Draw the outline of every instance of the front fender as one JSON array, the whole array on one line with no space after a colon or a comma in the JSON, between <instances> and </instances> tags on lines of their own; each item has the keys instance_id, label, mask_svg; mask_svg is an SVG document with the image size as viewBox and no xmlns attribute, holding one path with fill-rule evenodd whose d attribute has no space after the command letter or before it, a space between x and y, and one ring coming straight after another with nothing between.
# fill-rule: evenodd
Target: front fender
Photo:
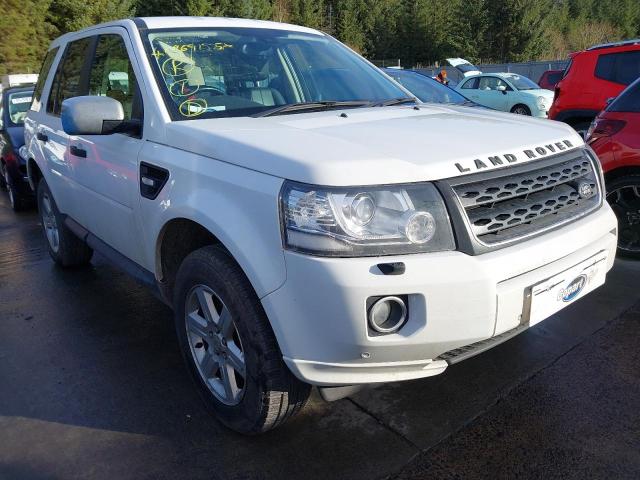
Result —
<instances>
[{"instance_id":1,"label":"front fender","mask_svg":"<svg viewBox=\"0 0 640 480\"><path fill-rule=\"evenodd\" d=\"M145 254L148 269L156 273L157 279L160 274L156 265L157 246L164 226L173 219L184 218L197 223L216 236L233 256L248 277L260 299L280 287L286 281L286 271L281 236L278 201L282 179L170 147L147 142L139 160L169 169L170 175L167 184L155 201L140 197L141 217L147 237L145 241Z\"/></svg>"}]
</instances>

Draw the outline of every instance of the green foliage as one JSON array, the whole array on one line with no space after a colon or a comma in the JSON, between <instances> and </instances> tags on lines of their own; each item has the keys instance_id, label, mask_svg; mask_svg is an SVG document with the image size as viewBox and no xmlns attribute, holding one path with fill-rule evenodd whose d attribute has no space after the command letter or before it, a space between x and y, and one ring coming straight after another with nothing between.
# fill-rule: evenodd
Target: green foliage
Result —
<instances>
[{"instance_id":1,"label":"green foliage","mask_svg":"<svg viewBox=\"0 0 640 480\"><path fill-rule=\"evenodd\" d=\"M55 36L94 24L123 17L169 15L225 16L285 21L324 30L372 59L400 59L405 66L440 62L450 56L463 57L475 62L497 62L565 58L569 52L582 49L596 43L640 36L640 0L304 0L0 0L0 27L4 38L0 45L0 73L37 71L47 46Z\"/></svg>"}]
</instances>

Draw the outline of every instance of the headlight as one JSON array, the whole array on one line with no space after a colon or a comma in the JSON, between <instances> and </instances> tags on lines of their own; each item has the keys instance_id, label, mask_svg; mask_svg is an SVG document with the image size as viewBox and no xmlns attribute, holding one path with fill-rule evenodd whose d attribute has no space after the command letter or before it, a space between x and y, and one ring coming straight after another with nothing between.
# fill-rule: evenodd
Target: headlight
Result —
<instances>
[{"instance_id":1,"label":"headlight","mask_svg":"<svg viewBox=\"0 0 640 480\"><path fill-rule=\"evenodd\" d=\"M546 108L546 98L542 96L539 96L537 99L539 108L544 109Z\"/></svg>"},{"instance_id":2,"label":"headlight","mask_svg":"<svg viewBox=\"0 0 640 480\"><path fill-rule=\"evenodd\" d=\"M392 186L360 187L320 187L286 181L283 187L281 197L281 212L285 247L293 250L327 256L373 256L454 250L455 246L451 225L443 200L436 188L429 183Z\"/></svg>"}]
</instances>

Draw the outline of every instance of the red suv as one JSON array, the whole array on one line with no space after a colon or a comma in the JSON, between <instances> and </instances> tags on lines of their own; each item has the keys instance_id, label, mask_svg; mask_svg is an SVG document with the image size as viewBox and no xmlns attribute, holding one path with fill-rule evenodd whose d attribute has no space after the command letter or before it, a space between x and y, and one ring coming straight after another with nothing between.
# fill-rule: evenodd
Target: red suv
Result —
<instances>
[{"instance_id":1,"label":"red suv","mask_svg":"<svg viewBox=\"0 0 640 480\"><path fill-rule=\"evenodd\" d=\"M587 141L599 157L604 169L607 189L607 199L618 217L619 229L619 251L624 254L640 258L640 78L613 101L594 121L588 132Z\"/></svg>"},{"instance_id":2,"label":"red suv","mask_svg":"<svg viewBox=\"0 0 640 480\"><path fill-rule=\"evenodd\" d=\"M594 46L584 51L570 54L570 61L560 82L556 85L554 101L549 113L549 118L567 123L574 127L578 132L584 135L591 122L600 111L606 106L607 100L620 94L622 90L640 76L640 39Z\"/></svg>"}]
</instances>

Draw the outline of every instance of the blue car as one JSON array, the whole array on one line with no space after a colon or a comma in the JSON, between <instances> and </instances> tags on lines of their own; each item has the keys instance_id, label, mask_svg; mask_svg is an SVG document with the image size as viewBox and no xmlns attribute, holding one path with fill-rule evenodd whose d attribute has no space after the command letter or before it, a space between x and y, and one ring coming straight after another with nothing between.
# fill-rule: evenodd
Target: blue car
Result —
<instances>
[{"instance_id":1,"label":"blue car","mask_svg":"<svg viewBox=\"0 0 640 480\"><path fill-rule=\"evenodd\" d=\"M383 68L382 70L403 86L423 103L436 103L449 104L474 107L482 107L451 88L438 82L430 77L412 70L404 70L388 68Z\"/></svg>"},{"instance_id":2,"label":"blue car","mask_svg":"<svg viewBox=\"0 0 640 480\"><path fill-rule=\"evenodd\" d=\"M34 87L16 87L3 90L0 106L0 187L8 191L11 206L16 212L33 203L34 195L27 180L26 163L20 153L20 149L24 144L24 118L31 105Z\"/></svg>"}]
</instances>

